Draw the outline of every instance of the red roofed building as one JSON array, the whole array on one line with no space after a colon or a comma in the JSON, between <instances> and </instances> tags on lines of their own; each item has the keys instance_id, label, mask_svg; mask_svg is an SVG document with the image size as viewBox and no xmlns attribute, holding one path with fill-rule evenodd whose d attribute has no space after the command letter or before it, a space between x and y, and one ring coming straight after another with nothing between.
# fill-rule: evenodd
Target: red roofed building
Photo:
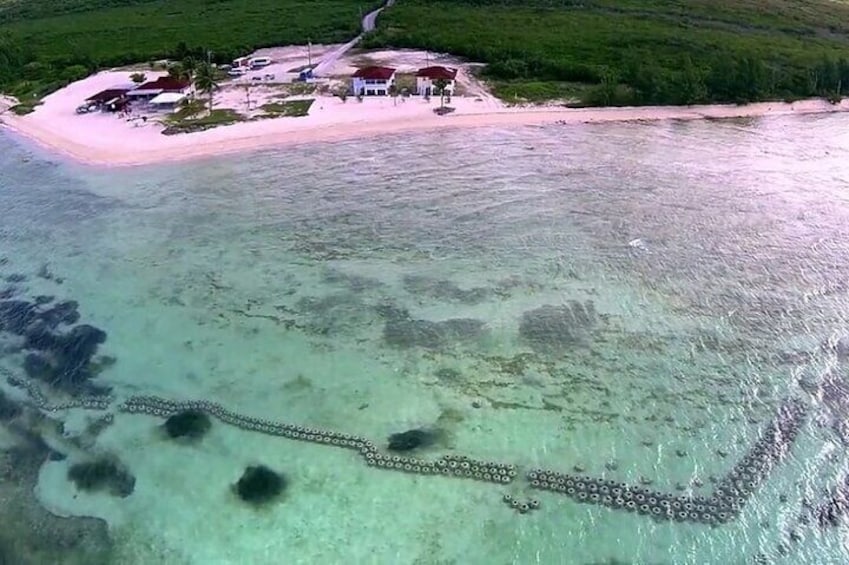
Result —
<instances>
[{"instance_id":1,"label":"red roofed building","mask_svg":"<svg viewBox=\"0 0 849 565\"><path fill-rule=\"evenodd\" d=\"M353 88L354 95L361 96L374 95L383 96L388 95L390 87L395 84L395 69L386 67L374 66L359 68L352 76Z\"/></svg>"},{"instance_id":2,"label":"red roofed building","mask_svg":"<svg viewBox=\"0 0 849 565\"><path fill-rule=\"evenodd\" d=\"M86 102L92 103L100 105L122 97L131 89L129 88L112 88L104 90L93 95L86 99Z\"/></svg>"},{"instance_id":3,"label":"red roofed building","mask_svg":"<svg viewBox=\"0 0 849 565\"><path fill-rule=\"evenodd\" d=\"M450 96L454 94L455 88L455 81L457 73L457 69L440 66L430 66L420 69L416 74L416 80L417 92L423 96L431 96L439 93L434 86L435 81L440 80L445 80L447 84L444 91L445 96Z\"/></svg>"}]
</instances>

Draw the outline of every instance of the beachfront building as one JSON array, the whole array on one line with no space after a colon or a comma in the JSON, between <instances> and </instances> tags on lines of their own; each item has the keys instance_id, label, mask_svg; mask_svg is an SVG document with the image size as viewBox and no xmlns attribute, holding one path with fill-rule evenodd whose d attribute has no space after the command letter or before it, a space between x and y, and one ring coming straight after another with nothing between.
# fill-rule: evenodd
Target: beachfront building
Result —
<instances>
[{"instance_id":1,"label":"beachfront building","mask_svg":"<svg viewBox=\"0 0 849 565\"><path fill-rule=\"evenodd\" d=\"M352 80L353 94L356 96L385 96L389 94L390 87L395 84L395 69L386 67L374 66L359 68L353 75Z\"/></svg>"},{"instance_id":2,"label":"beachfront building","mask_svg":"<svg viewBox=\"0 0 849 565\"><path fill-rule=\"evenodd\" d=\"M179 104L186 100L187 94L179 92L163 92L150 100L149 99L148 105L153 108L161 110L173 110L177 108Z\"/></svg>"},{"instance_id":3,"label":"beachfront building","mask_svg":"<svg viewBox=\"0 0 849 565\"><path fill-rule=\"evenodd\" d=\"M104 90L97 93L86 99L84 108L86 112L98 109L115 112L121 110L126 106L127 102L126 94L133 88L128 86L126 87L117 87Z\"/></svg>"},{"instance_id":4,"label":"beachfront building","mask_svg":"<svg viewBox=\"0 0 849 565\"><path fill-rule=\"evenodd\" d=\"M191 85L190 81L165 76L152 81L147 82L127 92L126 96L132 100L143 101L150 101L164 93L176 93L181 94L185 97L189 95L191 91Z\"/></svg>"},{"instance_id":5,"label":"beachfront building","mask_svg":"<svg viewBox=\"0 0 849 565\"><path fill-rule=\"evenodd\" d=\"M416 92L422 96L430 96L439 94L434 86L435 81L442 79L448 83L443 93L447 96L453 96L455 89L456 69L440 66L430 66L418 70L416 74Z\"/></svg>"}]
</instances>

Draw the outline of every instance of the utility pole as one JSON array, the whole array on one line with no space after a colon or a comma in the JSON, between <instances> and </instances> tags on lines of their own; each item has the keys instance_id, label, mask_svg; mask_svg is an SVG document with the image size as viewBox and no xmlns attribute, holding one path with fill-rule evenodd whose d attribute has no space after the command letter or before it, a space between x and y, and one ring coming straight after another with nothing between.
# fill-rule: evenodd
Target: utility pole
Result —
<instances>
[{"instance_id":1,"label":"utility pole","mask_svg":"<svg viewBox=\"0 0 849 565\"><path fill-rule=\"evenodd\" d=\"M311 42L308 38L308 67L311 68L312 68L311 57Z\"/></svg>"}]
</instances>

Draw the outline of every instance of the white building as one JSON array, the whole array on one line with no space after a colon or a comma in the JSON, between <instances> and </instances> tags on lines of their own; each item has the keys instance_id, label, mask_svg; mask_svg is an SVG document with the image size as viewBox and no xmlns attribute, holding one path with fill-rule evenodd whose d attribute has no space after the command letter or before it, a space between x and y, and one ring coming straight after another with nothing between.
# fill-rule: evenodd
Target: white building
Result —
<instances>
[{"instance_id":1,"label":"white building","mask_svg":"<svg viewBox=\"0 0 849 565\"><path fill-rule=\"evenodd\" d=\"M187 99L187 95L179 92L163 92L156 96L147 103L152 107L159 109L172 110L176 109L183 101Z\"/></svg>"},{"instance_id":2,"label":"white building","mask_svg":"<svg viewBox=\"0 0 849 565\"><path fill-rule=\"evenodd\" d=\"M126 93L127 97L133 100L143 100L148 101L164 93L178 93L188 95L191 93L192 87L191 82L181 79L176 79L168 76L164 76L153 81L147 82L133 89Z\"/></svg>"},{"instance_id":3,"label":"white building","mask_svg":"<svg viewBox=\"0 0 849 565\"><path fill-rule=\"evenodd\" d=\"M439 92L434 86L434 82L441 79L447 82L444 92L445 96L453 96L455 91L455 82L457 71L456 69L440 66L430 66L419 70L416 74L416 92L422 96L438 96Z\"/></svg>"},{"instance_id":4,"label":"white building","mask_svg":"<svg viewBox=\"0 0 849 565\"><path fill-rule=\"evenodd\" d=\"M353 95L357 96L361 95L366 96L384 96L389 94L389 88L395 84L395 69L386 67L372 66L358 69L352 76Z\"/></svg>"}]
</instances>

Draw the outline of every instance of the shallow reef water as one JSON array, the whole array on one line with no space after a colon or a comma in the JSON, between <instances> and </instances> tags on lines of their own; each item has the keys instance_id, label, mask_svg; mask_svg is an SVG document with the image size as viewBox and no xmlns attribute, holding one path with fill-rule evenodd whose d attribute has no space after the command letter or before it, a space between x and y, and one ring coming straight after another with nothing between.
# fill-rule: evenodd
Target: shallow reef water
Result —
<instances>
[{"instance_id":1,"label":"shallow reef water","mask_svg":"<svg viewBox=\"0 0 849 565\"><path fill-rule=\"evenodd\" d=\"M98 170L60 161L3 133L0 138L0 511L0 558L15 563L406 563L412 564L573 563L846 563L849 366L849 138L842 115L746 120L498 129L433 134L291 148L152 167Z\"/></svg>"}]
</instances>

